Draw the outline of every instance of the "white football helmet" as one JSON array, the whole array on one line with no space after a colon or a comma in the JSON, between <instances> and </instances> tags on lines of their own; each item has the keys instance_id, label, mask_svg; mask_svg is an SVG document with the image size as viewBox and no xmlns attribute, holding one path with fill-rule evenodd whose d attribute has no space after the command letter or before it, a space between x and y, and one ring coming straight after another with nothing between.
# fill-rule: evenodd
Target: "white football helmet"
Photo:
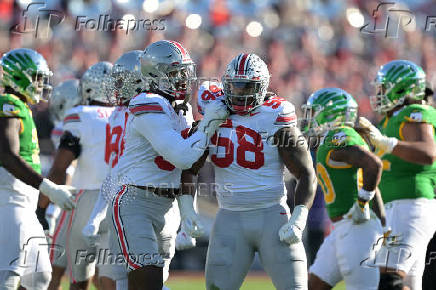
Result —
<instances>
[{"instance_id":1,"label":"white football helmet","mask_svg":"<svg viewBox=\"0 0 436 290\"><path fill-rule=\"evenodd\" d=\"M179 43L174 41L162 40L153 43L146 47L141 59L141 66L142 74L147 84L147 90L161 94L171 101L176 100L183 100L188 101L191 95L192 83L196 78L195 65L186 49Z\"/></svg>"},{"instance_id":2,"label":"white football helmet","mask_svg":"<svg viewBox=\"0 0 436 290\"><path fill-rule=\"evenodd\" d=\"M65 116L66 111L80 104L82 99L79 93L79 79L70 79L62 82L55 87L52 92L49 99L49 110L52 120L58 122L63 120Z\"/></svg>"},{"instance_id":3,"label":"white football helmet","mask_svg":"<svg viewBox=\"0 0 436 290\"><path fill-rule=\"evenodd\" d=\"M111 73L112 65L111 63L105 61L94 64L90 67L83 75L80 80L80 92L83 100L83 104L88 105L92 101L97 101L103 103L108 103L108 99L106 95L106 91L104 87L104 79Z\"/></svg>"},{"instance_id":4,"label":"white football helmet","mask_svg":"<svg viewBox=\"0 0 436 290\"><path fill-rule=\"evenodd\" d=\"M107 92L107 96L112 104L113 103L119 105L126 104L129 100L143 91L145 87L145 82L141 73L141 62L140 60L143 52L139 50L134 50L123 54L114 64L110 75L111 76L105 79L106 84L105 85Z\"/></svg>"},{"instance_id":5,"label":"white football helmet","mask_svg":"<svg viewBox=\"0 0 436 290\"><path fill-rule=\"evenodd\" d=\"M228 65L224 76L222 77L223 89L225 96L225 101L229 109L233 112L239 114L246 114L264 103L265 98L269 84L270 76L267 66L261 58L255 54L242 53L234 58Z\"/></svg>"}]
</instances>

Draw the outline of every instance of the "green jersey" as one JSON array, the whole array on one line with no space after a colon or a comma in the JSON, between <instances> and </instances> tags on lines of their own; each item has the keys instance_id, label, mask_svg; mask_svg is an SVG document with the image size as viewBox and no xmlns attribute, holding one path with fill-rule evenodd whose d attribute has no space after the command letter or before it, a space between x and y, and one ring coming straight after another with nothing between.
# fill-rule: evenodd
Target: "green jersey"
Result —
<instances>
[{"instance_id":1,"label":"green jersey","mask_svg":"<svg viewBox=\"0 0 436 290\"><path fill-rule=\"evenodd\" d=\"M2 94L0 97L0 118L17 118L20 120L21 126L19 134L19 139L20 145L19 154L36 172L41 173L41 168L39 154L39 149L37 132L30 108L22 101L17 97L11 94Z\"/></svg>"},{"instance_id":2,"label":"green jersey","mask_svg":"<svg viewBox=\"0 0 436 290\"><path fill-rule=\"evenodd\" d=\"M323 191L327 210L329 217L331 218L343 215L347 213L357 199L358 194L358 190L362 185L362 170L344 162L338 162L330 159L331 152L335 149L347 146L362 146L368 150L368 146L362 138L353 128L344 126L329 131L317 151L316 160L317 161L316 168L318 181Z\"/></svg>"},{"instance_id":3,"label":"green jersey","mask_svg":"<svg viewBox=\"0 0 436 290\"><path fill-rule=\"evenodd\" d=\"M412 199L421 197L430 199L434 199L434 189L436 186L436 161L431 165L422 165L408 162L392 154L383 154L383 152L376 152L378 156L381 156L383 163L383 174L379 185L384 203L400 199ZM402 130L405 124L409 122L424 122L432 125L434 130L436 126L436 111L432 106L414 104L406 106L395 112L391 118L385 117L379 125L380 130L385 136L394 137L400 140L404 140Z\"/></svg>"}]
</instances>

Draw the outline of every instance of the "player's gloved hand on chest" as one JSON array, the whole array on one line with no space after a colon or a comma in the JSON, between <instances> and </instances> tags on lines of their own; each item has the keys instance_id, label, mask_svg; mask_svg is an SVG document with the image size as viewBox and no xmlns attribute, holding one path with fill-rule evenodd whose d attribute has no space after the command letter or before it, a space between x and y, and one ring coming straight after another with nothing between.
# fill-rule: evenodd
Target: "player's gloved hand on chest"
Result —
<instances>
[{"instance_id":1,"label":"player's gloved hand on chest","mask_svg":"<svg viewBox=\"0 0 436 290\"><path fill-rule=\"evenodd\" d=\"M194 209L193 204L194 201L192 195L182 195L177 197L177 199L180 211L181 219L181 230L185 232L190 236L194 238L198 238L204 234L204 229L197 214Z\"/></svg>"},{"instance_id":2,"label":"player's gloved hand on chest","mask_svg":"<svg viewBox=\"0 0 436 290\"><path fill-rule=\"evenodd\" d=\"M177 235L176 239L176 243L175 246L178 251L184 250L192 248L196 246L196 239L192 238L192 237L182 230L180 230Z\"/></svg>"},{"instance_id":3,"label":"player's gloved hand on chest","mask_svg":"<svg viewBox=\"0 0 436 290\"><path fill-rule=\"evenodd\" d=\"M62 208L66 210L70 210L75 207L75 203L72 196L76 189L73 187L66 185L58 185L49 180L44 178L42 182L39 187L39 191L45 195L54 203L58 205Z\"/></svg>"},{"instance_id":4,"label":"player's gloved hand on chest","mask_svg":"<svg viewBox=\"0 0 436 290\"><path fill-rule=\"evenodd\" d=\"M82 234L85 239L86 243L91 247L96 247L97 242L99 235L98 237L98 233L99 227L98 226L92 223L87 223L82 230Z\"/></svg>"},{"instance_id":5,"label":"player's gloved hand on chest","mask_svg":"<svg viewBox=\"0 0 436 290\"><path fill-rule=\"evenodd\" d=\"M209 137L211 137L222 122L226 120L229 115L228 107L221 101L214 101L216 102L211 102L205 107L204 112L204 118L200 122L198 126L198 130L203 132Z\"/></svg>"},{"instance_id":6,"label":"player's gloved hand on chest","mask_svg":"<svg viewBox=\"0 0 436 290\"><path fill-rule=\"evenodd\" d=\"M364 117L360 117L359 119L359 123L360 127L366 128L370 131L369 134L370 141L373 146L387 154L390 154L398 142L398 139L397 139L393 137L388 137L384 135L368 120Z\"/></svg>"},{"instance_id":7,"label":"player's gloved hand on chest","mask_svg":"<svg viewBox=\"0 0 436 290\"><path fill-rule=\"evenodd\" d=\"M308 208L303 205L296 205L290 219L285 225L283 225L279 231L279 235L280 241L285 242L289 244L295 244L301 242L304 229L305 228L308 214Z\"/></svg>"}]
</instances>

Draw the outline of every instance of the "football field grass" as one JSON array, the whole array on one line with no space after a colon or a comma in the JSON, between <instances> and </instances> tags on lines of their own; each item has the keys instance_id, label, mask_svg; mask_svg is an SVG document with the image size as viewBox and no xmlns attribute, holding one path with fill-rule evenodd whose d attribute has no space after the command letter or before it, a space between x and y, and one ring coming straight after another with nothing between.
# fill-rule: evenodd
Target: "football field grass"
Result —
<instances>
[{"instance_id":1,"label":"football field grass","mask_svg":"<svg viewBox=\"0 0 436 290\"><path fill-rule=\"evenodd\" d=\"M204 274L200 272L172 272L169 279L165 285L172 290L205 290ZM240 290L273 290L275 289L273 285L270 280L263 272L259 273L251 272L246 278ZM335 290L345 290L345 284L342 282L332 289ZM62 285L62 290L68 290L68 283L66 279L64 279ZM95 290L94 286L91 286L90 290Z\"/></svg>"}]
</instances>

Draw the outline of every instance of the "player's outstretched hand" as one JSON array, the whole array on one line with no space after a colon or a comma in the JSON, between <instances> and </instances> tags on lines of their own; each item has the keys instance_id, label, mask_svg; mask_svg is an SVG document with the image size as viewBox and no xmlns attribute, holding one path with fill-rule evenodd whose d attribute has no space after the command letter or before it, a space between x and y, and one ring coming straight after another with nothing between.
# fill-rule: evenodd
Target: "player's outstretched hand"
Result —
<instances>
[{"instance_id":1,"label":"player's outstretched hand","mask_svg":"<svg viewBox=\"0 0 436 290\"><path fill-rule=\"evenodd\" d=\"M75 188L70 186L64 185L58 185L49 180L44 178L42 182L39 187L39 191L43 194L47 196L52 202L58 205L62 208L66 210L70 210L75 207L75 203L73 199L72 195L76 190Z\"/></svg>"},{"instance_id":2,"label":"player's outstretched hand","mask_svg":"<svg viewBox=\"0 0 436 290\"><path fill-rule=\"evenodd\" d=\"M175 246L177 251L186 250L192 248L196 246L196 239L192 238L192 237L182 230L180 230L177 235L176 239L176 243Z\"/></svg>"},{"instance_id":3,"label":"player's outstretched hand","mask_svg":"<svg viewBox=\"0 0 436 290\"><path fill-rule=\"evenodd\" d=\"M198 126L198 130L202 131L208 135L209 137L212 136L220 124L225 121L229 114L227 107L222 101L214 101L216 102L211 102L205 107L204 112L204 118L200 122Z\"/></svg>"},{"instance_id":4,"label":"player's outstretched hand","mask_svg":"<svg viewBox=\"0 0 436 290\"><path fill-rule=\"evenodd\" d=\"M394 148L397 144L398 143L398 139L392 137L388 137L382 134L369 120L364 117L359 117L359 123L360 127L365 128L369 130L369 135L371 144L378 149L388 154L391 153Z\"/></svg>"},{"instance_id":5,"label":"player's outstretched hand","mask_svg":"<svg viewBox=\"0 0 436 290\"><path fill-rule=\"evenodd\" d=\"M285 225L283 225L279 231L279 235L280 241L285 242L289 244L295 244L301 242L303 233L306 223L308 214L308 210L306 206L302 205L296 205L290 219Z\"/></svg>"},{"instance_id":6,"label":"player's outstretched hand","mask_svg":"<svg viewBox=\"0 0 436 290\"><path fill-rule=\"evenodd\" d=\"M82 234L85 240L89 247L96 247L96 243L98 239L98 228L95 224L89 223L87 223L82 230Z\"/></svg>"},{"instance_id":7,"label":"player's outstretched hand","mask_svg":"<svg viewBox=\"0 0 436 290\"><path fill-rule=\"evenodd\" d=\"M190 195L182 195L177 197L177 199L180 211L181 219L181 230L185 232L190 236L194 238L198 238L204 234L204 229L200 221L199 217L195 211L193 205L193 197Z\"/></svg>"}]
</instances>

